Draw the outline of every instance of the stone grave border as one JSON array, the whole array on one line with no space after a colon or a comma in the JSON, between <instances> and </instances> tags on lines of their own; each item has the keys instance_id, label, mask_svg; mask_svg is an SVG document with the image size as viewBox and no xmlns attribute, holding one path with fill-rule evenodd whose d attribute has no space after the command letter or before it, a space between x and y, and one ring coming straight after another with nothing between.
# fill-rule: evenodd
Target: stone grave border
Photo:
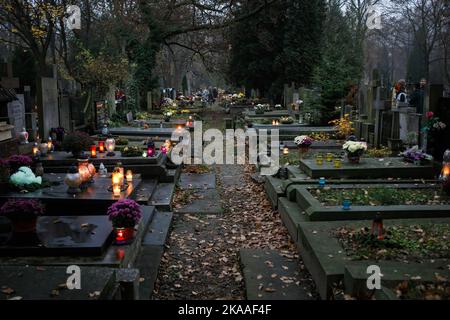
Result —
<instances>
[{"instance_id":1,"label":"stone grave border","mask_svg":"<svg viewBox=\"0 0 450 320\"><path fill-rule=\"evenodd\" d=\"M345 269L346 265L353 261L345 253L337 238L334 237L330 234L332 230L342 226L365 227L371 225L372 221L368 220L359 220L361 221L304 222L298 224L298 238L297 247L306 267L311 274L320 295L323 299L328 299L332 297L333 287L344 279ZM450 218L433 218L428 220L407 219L401 220L390 220L384 222L389 225L409 225L423 222L430 223L450 223ZM398 268L402 273L407 273L411 271L409 263L403 265L399 263Z\"/></svg>"},{"instance_id":2,"label":"stone grave border","mask_svg":"<svg viewBox=\"0 0 450 320\"><path fill-rule=\"evenodd\" d=\"M306 186L296 186L296 201L300 208L305 211L307 219L311 221L327 221L372 219L378 213L382 214L383 218L388 219L428 218L450 217L450 205L398 205L376 206L361 206L352 205L350 210L343 210L341 206L323 206L309 191L310 187ZM400 189L434 189L437 187L424 185L406 184L398 184L393 187ZM329 185L328 187L334 189L356 189L369 185L357 184L341 184L339 185ZM378 186L392 186L394 185L380 184Z\"/></svg>"}]
</instances>

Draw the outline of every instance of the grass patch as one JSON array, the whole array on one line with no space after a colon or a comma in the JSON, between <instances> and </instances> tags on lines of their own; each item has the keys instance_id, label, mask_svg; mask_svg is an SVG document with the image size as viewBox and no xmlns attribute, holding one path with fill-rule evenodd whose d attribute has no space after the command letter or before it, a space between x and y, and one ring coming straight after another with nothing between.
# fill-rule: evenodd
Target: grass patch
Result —
<instances>
[{"instance_id":1,"label":"grass patch","mask_svg":"<svg viewBox=\"0 0 450 320\"><path fill-rule=\"evenodd\" d=\"M310 193L320 202L326 206L337 206L341 205L344 199L351 199L352 205L367 206L398 205L443 205L450 204L450 197L442 195L439 189L427 188L409 188L382 187L378 188L374 187L372 188L338 189L339 188L309 189Z\"/></svg>"},{"instance_id":2,"label":"grass patch","mask_svg":"<svg viewBox=\"0 0 450 320\"><path fill-rule=\"evenodd\" d=\"M405 226L389 226L385 228L385 240L379 240L371 234L371 230L368 227L360 229L354 229L347 227L343 227L334 231L334 235L338 238L346 253L354 260L383 260L414 261L421 262L432 259L445 259L450 258L450 224L437 224L425 223Z\"/></svg>"}]
</instances>

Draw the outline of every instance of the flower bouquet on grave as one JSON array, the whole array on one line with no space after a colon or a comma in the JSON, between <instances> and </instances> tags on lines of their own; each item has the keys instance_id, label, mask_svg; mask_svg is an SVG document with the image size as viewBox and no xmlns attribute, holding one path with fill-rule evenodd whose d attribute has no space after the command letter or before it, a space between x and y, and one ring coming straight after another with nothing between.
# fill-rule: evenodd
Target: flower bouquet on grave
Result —
<instances>
[{"instance_id":1,"label":"flower bouquet on grave","mask_svg":"<svg viewBox=\"0 0 450 320\"><path fill-rule=\"evenodd\" d=\"M343 150L345 150L347 154L348 159L350 163L358 164L360 161L361 156L362 156L367 149L367 143L365 142L353 141L347 141L343 146Z\"/></svg>"},{"instance_id":2,"label":"flower bouquet on grave","mask_svg":"<svg viewBox=\"0 0 450 320\"><path fill-rule=\"evenodd\" d=\"M62 150L67 152L71 152L74 158L81 158L83 151L87 150L94 144L94 140L85 132L77 131L66 135L62 143Z\"/></svg>"},{"instance_id":3,"label":"flower bouquet on grave","mask_svg":"<svg viewBox=\"0 0 450 320\"><path fill-rule=\"evenodd\" d=\"M400 154L399 156L403 157L404 161L416 164L417 165L421 165L429 161L433 161L433 156L430 155L424 152L416 145L411 148L408 149Z\"/></svg>"},{"instance_id":4,"label":"flower bouquet on grave","mask_svg":"<svg viewBox=\"0 0 450 320\"><path fill-rule=\"evenodd\" d=\"M258 104L254 106L255 113L258 114L264 114L265 110L265 106L262 104Z\"/></svg>"},{"instance_id":5,"label":"flower bouquet on grave","mask_svg":"<svg viewBox=\"0 0 450 320\"><path fill-rule=\"evenodd\" d=\"M306 135L300 135L302 136L298 136L294 139L294 143L299 147L300 154L300 158L303 159L303 155L307 153L309 150L309 149L313 142L313 139L310 137Z\"/></svg>"},{"instance_id":6,"label":"flower bouquet on grave","mask_svg":"<svg viewBox=\"0 0 450 320\"><path fill-rule=\"evenodd\" d=\"M439 117L435 117L433 112L427 112L426 114L427 120L421 130L424 133L430 134L435 133L437 133L446 129L446 124L440 121Z\"/></svg>"},{"instance_id":7,"label":"flower bouquet on grave","mask_svg":"<svg viewBox=\"0 0 450 320\"><path fill-rule=\"evenodd\" d=\"M282 125L283 124L293 124L294 122L294 121L293 117L289 116L285 117L281 117L280 121Z\"/></svg>"},{"instance_id":8,"label":"flower bouquet on grave","mask_svg":"<svg viewBox=\"0 0 450 320\"><path fill-rule=\"evenodd\" d=\"M128 199L124 199L118 201L109 207L107 211L108 216L114 227L116 243L119 244L125 244L130 242L134 237L135 230L135 226L138 225L142 217L141 208L135 201Z\"/></svg>"},{"instance_id":9,"label":"flower bouquet on grave","mask_svg":"<svg viewBox=\"0 0 450 320\"><path fill-rule=\"evenodd\" d=\"M16 172L22 167L30 167L34 163L33 162L32 158L26 155L13 155L6 160L6 163L9 167L12 174Z\"/></svg>"},{"instance_id":10,"label":"flower bouquet on grave","mask_svg":"<svg viewBox=\"0 0 450 320\"><path fill-rule=\"evenodd\" d=\"M44 214L45 208L43 204L39 200L31 199L22 199L9 199L0 209L0 215L10 219L13 233L9 242L23 245L36 243L38 240L36 234L37 217Z\"/></svg>"}]
</instances>

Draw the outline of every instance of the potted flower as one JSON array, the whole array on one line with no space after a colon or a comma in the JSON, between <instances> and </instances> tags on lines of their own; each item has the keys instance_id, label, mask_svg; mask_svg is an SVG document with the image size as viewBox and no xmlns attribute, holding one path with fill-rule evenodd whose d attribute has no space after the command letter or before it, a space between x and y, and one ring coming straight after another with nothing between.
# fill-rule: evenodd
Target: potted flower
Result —
<instances>
[{"instance_id":1,"label":"potted flower","mask_svg":"<svg viewBox=\"0 0 450 320\"><path fill-rule=\"evenodd\" d=\"M108 208L107 213L114 227L116 243L119 244L124 244L129 242L134 237L134 233L135 227L140 221L142 216L140 206L135 201L128 199L124 199L116 202Z\"/></svg>"},{"instance_id":2,"label":"potted flower","mask_svg":"<svg viewBox=\"0 0 450 320\"><path fill-rule=\"evenodd\" d=\"M14 155L10 157L9 157L6 162L10 169L11 174L13 174L18 171L19 167L31 167L31 166L33 162L32 158L26 155Z\"/></svg>"},{"instance_id":3,"label":"potted flower","mask_svg":"<svg viewBox=\"0 0 450 320\"><path fill-rule=\"evenodd\" d=\"M308 152L310 147L313 142L313 139L310 137L306 135L300 135L302 136L298 136L294 139L294 143L299 147L300 154L300 158L303 159L303 155L307 153Z\"/></svg>"},{"instance_id":4,"label":"potted flower","mask_svg":"<svg viewBox=\"0 0 450 320\"><path fill-rule=\"evenodd\" d=\"M297 136L294 140L295 144L299 147L302 152L302 153L306 153L309 149L312 143L313 143L313 139L310 137L306 135L300 135L302 136Z\"/></svg>"},{"instance_id":5,"label":"potted flower","mask_svg":"<svg viewBox=\"0 0 450 320\"><path fill-rule=\"evenodd\" d=\"M420 165L424 163L425 162L433 160L433 156L430 155L426 153L419 149L417 145L412 147L401 153L400 154L401 157L403 157L404 161L416 164L416 165Z\"/></svg>"},{"instance_id":6,"label":"potted flower","mask_svg":"<svg viewBox=\"0 0 450 320\"><path fill-rule=\"evenodd\" d=\"M44 206L39 200L31 199L9 199L0 209L0 215L7 217L11 222L14 235L18 235L19 236L25 234L33 233L36 231L36 227L37 217L44 214Z\"/></svg>"},{"instance_id":7,"label":"potted flower","mask_svg":"<svg viewBox=\"0 0 450 320\"><path fill-rule=\"evenodd\" d=\"M255 109L255 113L258 114L264 114L265 110L265 106L261 104L257 104L254 108Z\"/></svg>"},{"instance_id":8,"label":"potted flower","mask_svg":"<svg viewBox=\"0 0 450 320\"><path fill-rule=\"evenodd\" d=\"M83 152L83 151L87 150L94 144L94 140L86 133L78 131L71 133L66 135L62 143L62 149L67 152L71 152L74 158L80 158Z\"/></svg>"},{"instance_id":9,"label":"potted flower","mask_svg":"<svg viewBox=\"0 0 450 320\"><path fill-rule=\"evenodd\" d=\"M360 162L360 158L367 149L367 143L365 142L353 141L347 141L343 146L343 150L345 150L350 163L352 163L356 164Z\"/></svg>"}]
</instances>

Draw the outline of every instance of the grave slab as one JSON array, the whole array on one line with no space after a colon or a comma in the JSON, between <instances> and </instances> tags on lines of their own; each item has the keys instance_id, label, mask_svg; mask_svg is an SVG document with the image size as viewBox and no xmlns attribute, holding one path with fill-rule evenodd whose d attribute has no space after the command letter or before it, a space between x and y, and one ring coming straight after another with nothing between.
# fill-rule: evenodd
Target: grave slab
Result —
<instances>
[{"instance_id":1,"label":"grave slab","mask_svg":"<svg viewBox=\"0 0 450 320\"><path fill-rule=\"evenodd\" d=\"M117 200L135 197L135 189L140 185L141 181L140 177L136 175L131 184L130 182L126 191L121 193L120 197L114 197L113 193L107 189L111 186L111 177L102 177L97 174L94 183L89 185L87 189L76 195L67 194L67 187L64 183L65 174L44 174L44 179L54 184L54 185L31 192L24 193L15 191L0 191L0 204L10 198L15 198L38 199L43 201L46 205L46 215L61 215L61 208L64 208L64 214L77 215L85 215L102 212L106 213L106 209Z\"/></svg>"},{"instance_id":2,"label":"grave slab","mask_svg":"<svg viewBox=\"0 0 450 320\"><path fill-rule=\"evenodd\" d=\"M60 255L75 256L95 256L103 254L112 239L112 225L107 216L87 216L83 217L73 216L57 216L53 217L38 217L37 226L34 245L21 244L19 240L15 240L10 230L0 233L0 256L56 256Z\"/></svg>"},{"instance_id":3,"label":"grave slab","mask_svg":"<svg viewBox=\"0 0 450 320\"><path fill-rule=\"evenodd\" d=\"M435 281L439 278L443 278L450 279L450 270L448 267L449 260L437 260L432 263L417 263L411 262L407 263L392 261L357 261L348 263L345 267L344 279L345 293L355 297L369 297L374 293L367 288L367 270L369 266L375 265L379 266L382 275L381 284L386 287L393 288L397 285L405 281L418 283L425 282L431 282Z\"/></svg>"},{"instance_id":4,"label":"grave slab","mask_svg":"<svg viewBox=\"0 0 450 320\"><path fill-rule=\"evenodd\" d=\"M352 261L351 257L347 256L337 238L332 235L333 230L345 226L350 226L356 228L363 228L371 225L372 220L361 220L359 221L314 222L303 222L298 225L298 240L297 245L306 267L311 274L316 284L317 289L322 299L328 299L332 297L333 289L336 285L344 279L345 266ZM413 219L395 220L385 220L385 226L390 225L413 225L419 223L450 224L450 218L431 218L423 221Z\"/></svg>"},{"instance_id":5,"label":"grave slab","mask_svg":"<svg viewBox=\"0 0 450 320\"><path fill-rule=\"evenodd\" d=\"M393 205L352 205L350 210L343 210L341 205L338 206L324 205L310 193L310 187L304 186L295 186L296 192L296 201L300 208L305 211L309 220L314 221L349 220L372 219L377 213L381 213L384 219L432 218L450 217L450 205L441 205L427 204L421 205L417 204L409 205L405 204ZM396 189L405 189L434 190L440 194L440 189L433 186L408 184L388 185L379 184L378 187L390 187ZM367 188L370 185L363 185L359 184L347 185L344 184L340 185L330 185L326 188L336 189L338 190ZM311 187L316 191L319 187Z\"/></svg>"},{"instance_id":6,"label":"grave slab","mask_svg":"<svg viewBox=\"0 0 450 320\"><path fill-rule=\"evenodd\" d=\"M155 214L153 219L143 240L143 246L149 246L151 245L156 246L164 246L166 242L171 225L172 224L173 214L172 212L159 212L158 210Z\"/></svg>"},{"instance_id":7,"label":"grave slab","mask_svg":"<svg viewBox=\"0 0 450 320\"><path fill-rule=\"evenodd\" d=\"M182 173L178 182L178 186L183 189L212 189L216 187L216 178L214 173L199 174Z\"/></svg>"},{"instance_id":8,"label":"grave slab","mask_svg":"<svg viewBox=\"0 0 450 320\"><path fill-rule=\"evenodd\" d=\"M146 206L142 206L142 219L137 229L134 240L130 244L124 245L117 245L113 244L108 246L104 254L96 256L68 256L64 255L52 256L35 256L13 257L10 256L0 257L0 266L9 265L16 265L20 266L27 265L44 265L55 266L68 265L91 266L101 267L124 268L131 267L137 259L141 245L143 239L153 218L155 211L154 207Z\"/></svg>"},{"instance_id":9,"label":"grave slab","mask_svg":"<svg viewBox=\"0 0 450 320\"><path fill-rule=\"evenodd\" d=\"M257 249L240 249L240 260L245 281L246 291L246 298L249 300L311 300L312 298L308 293L308 289L302 286L302 280L299 275L299 267L296 259L283 257L278 251Z\"/></svg>"},{"instance_id":10,"label":"grave slab","mask_svg":"<svg viewBox=\"0 0 450 320\"><path fill-rule=\"evenodd\" d=\"M67 267L63 267L47 266L43 267L29 266L24 267L16 266L0 266L0 287L5 287L11 289L11 295L0 294L0 300L9 299L32 300L95 300L111 299L113 294L116 274L114 269L107 268L81 267L81 290L69 290L60 286L66 283L68 276L66 272Z\"/></svg>"},{"instance_id":11,"label":"grave slab","mask_svg":"<svg viewBox=\"0 0 450 320\"><path fill-rule=\"evenodd\" d=\"M223 210L221 206L220 197L216 189L208 189L204 190L200 189L196 189L194 198L191 203L188 204L174 210L175 213L188 214L212 214L210 215L218 214L222 214Z\"/></svg>"},{"instance_id":12,"label":"grave slab","mask_svg":"<svg viewBox=\"0 0 450 320\"><path fill-rule=\"evenodd\" d=\"M404 162L401 158L387 158L383 159L367 158L362 158L360 164L351 164L346 160L342 162L342 167L338 169L334 168L332 163L325 162L322 166L317 165L315 159L305 159L300 161L300 167L309 177L314 178L326 177L327 178L425 178L433 178L435 174L431 163L427 165L415 165L411 163Z\"/></svg>"}]
</instances>

